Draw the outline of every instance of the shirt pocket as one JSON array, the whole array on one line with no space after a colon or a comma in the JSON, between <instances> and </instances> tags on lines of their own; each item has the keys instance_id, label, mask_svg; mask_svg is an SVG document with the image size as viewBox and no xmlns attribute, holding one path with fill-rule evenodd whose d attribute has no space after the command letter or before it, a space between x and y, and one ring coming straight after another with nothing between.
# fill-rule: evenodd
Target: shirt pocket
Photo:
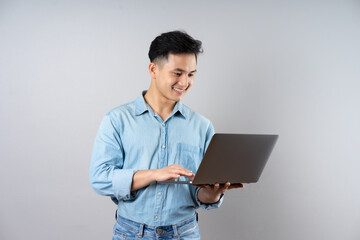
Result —
<instances>
[{"instance_id":1,"label":"shirt pocket","mask_svg":"<svg viewBox=\"0 0 360 240\"><path fill-rule=\"evenodd\" d=\"M177 148L176 159L176 163L177 163L182 167L192 171L195 174L199 166L202 159L202 149L199 147L192 145L184 143L178 143ZM182 178L178 180L189 180L185 177L180 177Z\"/></svg>"}]
</instances>

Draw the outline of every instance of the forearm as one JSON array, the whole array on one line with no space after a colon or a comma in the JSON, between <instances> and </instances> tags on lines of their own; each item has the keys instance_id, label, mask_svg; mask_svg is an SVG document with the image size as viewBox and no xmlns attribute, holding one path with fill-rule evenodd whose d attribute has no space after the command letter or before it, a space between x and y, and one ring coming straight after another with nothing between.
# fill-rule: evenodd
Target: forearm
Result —
<instances>
[{"instance_id":1,"label":"forearm","mask_svg":"<svg viewBox=\"0 0 360 240\"><path fill-rule=\"evenodd\" d=\"M131 187L131 191L135 191L148 185L152 182L155 181L154 172L154 170L138 170L133 176L132 184Z\"/></svg>"}]
</instances>

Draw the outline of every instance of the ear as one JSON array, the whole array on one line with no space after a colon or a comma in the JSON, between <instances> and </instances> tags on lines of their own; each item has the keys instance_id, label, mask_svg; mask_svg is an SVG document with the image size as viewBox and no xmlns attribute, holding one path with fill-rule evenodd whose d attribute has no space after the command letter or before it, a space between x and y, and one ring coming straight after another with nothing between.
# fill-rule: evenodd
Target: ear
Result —
<instances>
[{"instance_id":1,"label":"ear","mask_svg":"<svg viewBox=\"0 0 360 240\"><path fill-rule=\"evenodd\" d=\"M158 72L158 67L156 63L152 62L150 63L148 69L149 67L149 72L151 76L152 79L156 79Z\"/></svg>"}]
</instances>

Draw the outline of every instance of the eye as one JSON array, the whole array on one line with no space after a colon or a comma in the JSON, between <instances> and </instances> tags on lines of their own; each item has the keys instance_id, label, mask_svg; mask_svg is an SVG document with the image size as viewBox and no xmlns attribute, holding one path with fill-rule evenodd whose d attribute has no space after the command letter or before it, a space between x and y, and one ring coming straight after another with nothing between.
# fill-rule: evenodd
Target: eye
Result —
<instances>
[{"instance_id":1,"label":"eye","mask_svg":"<svg viewBox=\"0 0 360 240\"><path fill-rule=\"evenodd\" d=\"M179 76L177 77L181 76L181 73L180 72L174 72L174 75Z\"/></svg>"},{"instance_id":2,"label":"eye","mask_svg":"<svg viewBox=\"0 0 360 240\"><path fill-rule=\"evenodd\" d=\"M195 75L193 74L192 73L187 76L192 77Z\"/></svg>"}]
</instances>

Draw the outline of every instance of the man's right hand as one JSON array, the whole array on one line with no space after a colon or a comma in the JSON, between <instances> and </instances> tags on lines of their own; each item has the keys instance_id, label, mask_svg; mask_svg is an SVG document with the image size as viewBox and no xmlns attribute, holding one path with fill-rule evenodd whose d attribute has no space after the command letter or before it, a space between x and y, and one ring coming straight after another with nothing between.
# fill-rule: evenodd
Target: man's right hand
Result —
<instances>
[{"instance_id":1,"label":"man's right hand","mask_svg":"<svg viewBox=\"0 0 360 240\"><path fill-rule=\"evenodd\" d=\"M184 168L177 164L175 164L159 169L154 169L154 181L171 181L176 179L180 177L180 176L184 176L188 177L191 181L194 179L195 174L191 171Z\"/></svg>"},{"instance_id":2,"label":"man's right hand","mask_svg":"<svg viewBox=\"0 0 360 240\"><path fill-rule=\"evenodd\" d=\"M142 170L137 171L134 175L133 178L131 189L131 191L134 191L144 187L148 185L152 182L157 181L161 182L162 181L171 181L176 179L180 177L181 176L185 176L189 178L191 180L193 180L195 175L192 171L186 169L177 164L174 164L160 169Z\"/></svg>"}]
</instances>

